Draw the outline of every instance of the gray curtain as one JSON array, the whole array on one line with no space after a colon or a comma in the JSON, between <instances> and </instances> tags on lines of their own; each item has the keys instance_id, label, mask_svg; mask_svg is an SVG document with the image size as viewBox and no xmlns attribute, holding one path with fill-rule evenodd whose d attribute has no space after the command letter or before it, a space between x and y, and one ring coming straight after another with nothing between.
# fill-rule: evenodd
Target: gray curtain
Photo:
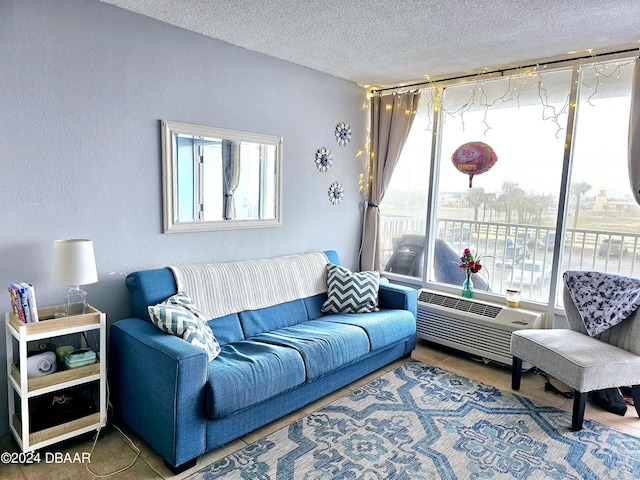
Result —
<instances>
[{"instance_id":1,"label":"gray curtain","mask_svg":"<svg viewBox=\"0 0 640 480\"><path fill-rule=\"evenodd\" d=\"M628 151L628 156L629 174L632 192L637 203L640 204L640 59L637 59L635 63L634 68L631 98L631 106L629 128Z\"/></svg>"},{"instance_id":2,"label":"gray curtain","mask_svg":"<svg viewBox=\"0 0 640 480\"><path fill-rule=\"evenodd\" d=\"M236 215L235 213L234 194L239 182L240 174L240 146L239 142L228 140L222 140L222 147L223 186L224 190L223 213L223 220L229 220L234 219Z\"/></svg>"},{"instance_id":3,"label":"gray curtain","mask_svg":"<svg viewBox=\"0 0 640 480\"><path fill-rule=\"evenodd\" d=\"M379 239L380 217L379 206L383 198L415 117L420 98L420 92L409 92L384 96L374 95L371 100L371 123L370 174L367 204L364 215L360 257L360 270L380 270L380 250Z\"/></svg>"}]
</instances>

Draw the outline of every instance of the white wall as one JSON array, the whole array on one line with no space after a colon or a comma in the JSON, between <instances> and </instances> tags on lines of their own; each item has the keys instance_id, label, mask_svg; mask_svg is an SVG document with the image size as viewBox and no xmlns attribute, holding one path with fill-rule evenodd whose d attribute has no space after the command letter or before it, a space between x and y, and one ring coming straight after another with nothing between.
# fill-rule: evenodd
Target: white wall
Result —
<instances>
[{"instance_id":1,"label":"white wall","mask_svg":"<svg viewBox=\"0 0 640 480\"><path fill-rule=\"evenodd\" d=\"M367 113L365 91L355 84L173 27L93 0L1 0L0 5L0 177L1 186L0 287L16 280L33 282L41 306L61 303L66 288L49 284L53 239L90 237L94 242L100 282L86 286L91 304L107 313L109 324L130 314L129 298L123 280L132 271L175 264L246 259L323 249L337 249L347 267L356 268L363 196L359 193L359 176L364 172ZM162 234L160 138L160 118L282 136L284 140L283 224L281 228L186 234ZM324 146L334 151L334 166L328 173L319 173L314 166L315 150ZM353 139L347 147L339 147L332 134L336 124L343 121L352 125ZM0 398L6 399L5 328L0 329ZM334 180L343 183L347 196L340 206L332 206L327 199L327 189ZM6 402L0 401L0 434L8 432ZM8 293L0 296L1 312L10 309Z\"/></svg>"}]
</instances>

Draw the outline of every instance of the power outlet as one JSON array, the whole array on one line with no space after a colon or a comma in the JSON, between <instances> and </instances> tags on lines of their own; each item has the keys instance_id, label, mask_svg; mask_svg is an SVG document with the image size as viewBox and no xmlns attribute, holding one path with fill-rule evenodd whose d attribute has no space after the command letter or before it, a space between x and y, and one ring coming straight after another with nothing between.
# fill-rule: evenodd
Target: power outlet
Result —
<instances>
[{"instance_id":1,"label":"power outlet","mask_svg":"<svg viewBox=\"0 0 640 480\"><path fill-rule=\"evenodd\" d=\"M37 350L41 351L42 350L46 350L51 343L51 339L50 338L46 338L38 341L36 343Z\"/></svg>"}]
</instances>

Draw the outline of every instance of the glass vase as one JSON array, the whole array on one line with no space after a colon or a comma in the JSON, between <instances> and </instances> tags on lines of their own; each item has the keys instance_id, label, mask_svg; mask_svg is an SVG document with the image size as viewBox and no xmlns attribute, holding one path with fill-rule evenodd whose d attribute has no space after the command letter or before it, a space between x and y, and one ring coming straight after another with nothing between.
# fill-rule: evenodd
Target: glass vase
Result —
<instances>
[{"instance_id":1,"label":"glass vase","mask_svg":"<svg viewBox=\"0 0 640 480\"><path fill-rule=\"evenodd\" d=\"M466 275L466 279L464 281L462 285L462 297L467 298L473 298L474 291L473 288L473 282L471 278L471 273L467 273Z\"/></svg>"}]
</instances>

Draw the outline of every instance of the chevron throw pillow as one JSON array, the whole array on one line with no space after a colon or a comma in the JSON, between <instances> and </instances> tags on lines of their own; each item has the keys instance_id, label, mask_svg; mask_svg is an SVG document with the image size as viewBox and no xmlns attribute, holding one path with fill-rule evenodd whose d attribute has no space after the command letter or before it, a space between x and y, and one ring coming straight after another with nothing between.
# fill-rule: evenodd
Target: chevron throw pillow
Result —
<instances>
[{"instance_id":1,"label":"chevron throw pillow","mask_svg":"<svg viewBox=\"0 0 640 480\"><path fill-rule=\"evenodd\" d=\"M176 336L206 351L210 362L216 358L220 352L221 348L206 320L187 294L182 291L175 295L156 305L148 307L149 315L152 323L165 332Z\"/></svg>"},{"instance_id":2,"label":"chevron throw pillow","mask_svg":"<svg viewBox=\"0 0 640 480\"><path fill-rule=\"evenodd\" d=\"M349 270L341 266L332 264L327 264L327 275L328 297L321 307L321 311L325 313L363 313L377 311L379 282L379 273L371 271L356 273Z\"/></svg>"}]
</instances>

